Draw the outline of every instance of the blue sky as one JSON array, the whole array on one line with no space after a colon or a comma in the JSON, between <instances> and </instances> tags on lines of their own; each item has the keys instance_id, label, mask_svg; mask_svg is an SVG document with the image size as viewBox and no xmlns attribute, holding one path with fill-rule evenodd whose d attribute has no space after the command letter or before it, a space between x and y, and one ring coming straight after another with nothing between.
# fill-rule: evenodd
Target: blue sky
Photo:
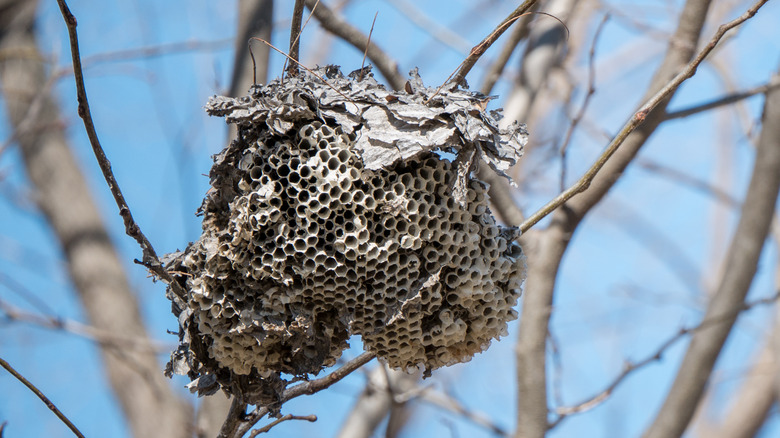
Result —
<instances>
[{"instance_id":1,"label":"blue sky","mask_svg":"<svg viewBox=\"0 0 780 438\"><path fill-rule=\"evenodd\" d=\"M183 1L81 1L69 2L78 19L83 59L102 54L183 41L217 42L209 48L150 58L137 57L117 62L95 62L86 71L87 88L98 133L137 221L161 254L181 248L199 236L200 224L194 214L207 187L210 156L225 146L226 130L223 120L207 117L202 108L208 97L227 89L233 58L235 2ZM629 170L610 196L586 218L567 254L559 278L552 329L560 347L562 397L570 405L599 391L619 373L626 359L642 359L680 328L696 324L706 304L704 287L717 282L717 266L738 218L733 210L721 208L710 196L635 166ZM129 437L102 373L98 352L89 340L24 324L0 322L0 355L41 388L87 436ZM0 157L0 276L10 277L27 290L18 292L0 280L0 298L30 311L38 310L15 293L36 295L61 317L84 321L51 231L35 208L14 201L14 195L24 195L27 183L14 147ZM126 236L77 116L66 32L55 1L43 1L39 11L39 40L62 76L55 87L74 152L78 156L136 288L150 331L156 339L174 344L166 329L177 329L161 284L154 284L132 260L141 254L134 241ZM640 153L640 158L672 167L720 187L741 199L752 167L753 147L739 128L734 111L725 109L664 124ZM597 89L585 120L607 132L615 132L637 104L665 46L662 40L642 34L628 19L612 18L597 45ZM631 376L606 403L588 413L570 418L551 432L551 436L636 436L652 418L671 382L686 342L681 342L656 363ZM509 336L469 363L438 371L425 383L449 391L470 408L487 414L508 431L513 428L515 399L513 348L518 322L511 323ZM434 41L387 1L356 1L344 12L351 23L367 32L375 12L379 12L372 39L399 61L402 73L417 65L426 84L441 84L465 54ZM780 6L772 1L718 53L738 90L766 82L780 60ZM747 363L766 333L774 308L766 305L744 314L725 348L713 381L713 416L726 407L729 396L739 385ZM319 415L318 423L287 423L272 430L271 436L333 435L363 385L364 377L359 371L328 391L287 404L286 413ZM0 421L9 421L8 436L70 436L68 432L36 398L7 374L0 374ZM476 9L471 1L433 1L414 3L427 15L474 45L516 6L513 2L493 0ZM362 53L342 42L326 45L314 19L304 33L301 58L304 63L335 63L347 71L360 67ZM488 432L437 409L422 404L415 412L409 436L490 436ZM705 64L672 101L672 110L721 96L726 88L716 66ZM675 24L669 15L681 2L612 2L607 4L660 31L669 32ZM558 161L539 163L539 179L517 196L528 213L556 194ZM581 130L573 139L569 156L570 176L579 176L605 145L604 139ZM767 245L750 297L772 296L777 248ZM276 1L274 43L286 46L291 2ZM545 139L565 126L554 114L530 134ZM500 107L518 67L515 59L493 93L503 97L492 105ZM749 121L757 121L763 101L759 95L743 103ZM0 142L11 136L4 112L0 109ZM780 432L776 414L762 433L766 437ZM482 81L483 62L468 77L475 87ZM271 76L281 72L283 58L272 54ZM585 83L585 59L579 59L576 82ZM609 60L628 47L634 54L624 60ZM590 44L595 24L593 20L581 44ZM719 23L712 22L703 33L708 39ZM743 5L723 17L728 20L747 7ZM360 341L353 338L351 356L358 353ZM184 378L172 381L184 393ZM690 261L692 268L679 269L681 261Z\"/></svg>"}]
</instances>

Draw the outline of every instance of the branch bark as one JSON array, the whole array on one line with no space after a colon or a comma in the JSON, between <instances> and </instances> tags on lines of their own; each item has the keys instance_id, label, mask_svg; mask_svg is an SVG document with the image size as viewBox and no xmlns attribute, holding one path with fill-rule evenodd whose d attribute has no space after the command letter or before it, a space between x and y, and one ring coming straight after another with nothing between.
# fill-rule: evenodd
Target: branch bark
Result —
<instances>
[{"instance_id":1,"label":"branch bark","mask_svg":"<svg viewBox=\"0 0 780 438\"><path fill-rule=\"evenodd\" d=\"M543 437L547 431L546 342L557 274L561 261L575 230L588 211L600 201L614 184L648 138L662 121L669 97L647 114L642 125L627 137L621 147L609 160L587 190L569 201L553 215L550 226L533 237L534 258L529 258L529 271L525 289L518 341L516 347L519 402L516 437ZM685 65L693 56L710 4L710 0L688 0L683 8L677 28L661 65L656 72L642 101L646 101L663 88Z\"/></svg>"},{"instance_id":2,"label":"branch bark","mask_svg":"<svg viewBox=\"0 0 780 438\"><path fill-rule=\"evenodd\" d=\"M40 95L44 101L41 110L33 114L37 119L33 126L42 126L46 129L23 132L18 136L18 143L27 173L34 188L39 205L63 248L70 276L90 322L97 329L114 333L121 333L140 339L148 339L136 299L117 253L112 244L87 184L67 144L56 103L45 86L47 75L33 30L36 3L23 0L3 0L0 4L0 49L8 49L13 53L33 53L33 57L11 57L0 60L0 79L11 124L15 130L23 121L35 97ZM101 352L110 384L135 436L188 437L192 420L191 407L172 391L154 354L148 351L126 352L103 345ZM130 354L132 365L126 359Z\"/></svg>"},{"instance_id":3,"label":"branch bark","mask_svg":"<svg viewBox=\"0 0 780 438\"><path fill-rule=\"evenodd\" d=\"M724 264L725 268L717 290L705 311L705 319L727 314L742 305L756 272L758 262L768 233L780 187L780 130L780 90L774 89L767 93L762 120L762 130L759 138L752 176L741 212L741 216ZM701 398L718 356L736 320L736 315L724 318L724 322L694 334L674 382L657 416L644 436L648 438L679 436L685 431Z\"/></svg>"}]
</instances>

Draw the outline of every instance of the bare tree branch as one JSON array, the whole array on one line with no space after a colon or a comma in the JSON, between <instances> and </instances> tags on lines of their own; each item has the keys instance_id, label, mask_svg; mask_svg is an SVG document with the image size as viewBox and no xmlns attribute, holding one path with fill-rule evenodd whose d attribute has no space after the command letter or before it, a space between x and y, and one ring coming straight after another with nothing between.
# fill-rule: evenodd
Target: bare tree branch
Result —
<instances>
[{"instance_id":1,"label":"bare tree branch","mask_svg":"<svg viewBox=\"0 0 780 438\"><path fill-rule=\"evenodd\" d=\"M304 8L304 0L295 0L295 2L292 17L289 52L289 56L294 62L289 65L288 70L288 74L293 74L298 71L299 67L297 61L299 61L300 40L301 32L302 19Z\"/></svg>"},{"instance_id":2,"label":"bare tree branch","mask_svg":"<svg viewBox=\"0 0 780 438\"><path fill-rule=\"evenodd\" d=\"M756 272L758 262L768 233L780 187L780 138L780 90L775 89L767 93L762 121L763 125L758 143L754 167L738 226L730 245L724 265L725 269L716 292L709 304L704 316L705 320L715 315L722 315L742 305ZM717 358L736 320L734 315L725 322L695 334L689 346L671 389L655 420L645 434L647 438L665 437L682 435L691 419L702 395Z\"/></svg>"},{"instance_id":3,"label":"bare tree branch","mask_svg":"<svg viewBox=\"0 0 780 438\"><path fill-rule=\"evenodd\" d=\"M304 395L314 394L329 387L372 360L376 356L369 352L364 352L329 374L321 378L300 383L285 390L279 401L281 405L294 398ZM239 438L243 436L262 418L268 415L270 411L268 407L259 406L250 413L244 416L246 405L239 402L234 401L231 411L220 433L219 438Z\"/></svg>"},{"instance_id":4,"label":"bare tree branch","mask_svg":"<svg viewBox=\"0 0 780 438\"><path fill-rule=\"evenodd\" d=\"M723 106L730 105L753 96L766 93L780 85L780 81L774 78L767 83L744 91L734 93L714 99L708 102L696 105L677 111L667 113L665 117L668 120L683 118Z\"/></svg>"},{"instance_id":5,"label":"bare tree branch","mask_svg":"<svg viewBox=\"0 0 780 438\"><path fill-rule=\"evenodd\" d=\"M479 44L472 48L469 55L462 63L457 71L449 82L456 84L460 84L476 63L478 60L493 43L518 19L532 8L537 0L526 0L519 6L506 18L484 39Z\"/></svg>"},{"instance_id":6,"label":"bare tree branch","mask_svg":"<svg viewBox=\"0 0 780 438\"><path fill-rule=\"evenodd\" d=\"M289 414L277 419L265 426L257 430L253 430L250 434L250 438L253 438L262 433L266 433L270 431L273 427L285 421L294 420L303 420L311 422L317 421L317 417L315 415L301 416L297 416L290 414Z\"/></svg>"},{"instance_id":7,"label":"bare tree branch","mask_svg":"<svg viewBox=\"0 0 780 438\"><path fill-rule=\"evenodd\" d=\"M72 57L78 98L78 114L82 119L96 158L106 181L118 207L120 215L124 221L126 234L136 240L143 252L143 260L140 262L160 279L169 284L177 295L183 297L185 293L178 284L176 284L165 270L154 249L135 221L119 186L115 178L109 161L99 141L93 122L85 88L79 48L78 38L76 29L77 21L75 17L70 11L65 0L57 0L69 33Z\"/></svg>"},{"instance_id":8,"label":"bare tree branch","mask_svg":"<svg viewBox=\"0 0 780 438\"><path fill-rule=\"evenodd\" d=\"M315 18L319 21L323 28L346 41L360 51L361 53L365 51L379 71L385 78L393 89L403 89L406 80L399 72L397 62L392 59L378 46L373 42L369 42L368 37L363 33L340 17L321 0L315 9L318 0L306 0L306 6L312 11Z\"/></svg>"},{"instance_id":9,"label":"bare tree branch","mask_svg":"<svg viewBox=\"0 0 780 438\"><path fill-rule=\"evenodd\" d=\"M140 339L148 339L136 298L96 206L90 195L90 190L66 142L62 124L55 122L61 118L54 98L47 92L36 123L50 128L18 135L19 148L39 205L63 249L69 273L91 326L109 333L120 333ZM121 355L121 348L100 348L108 380L134 434L141 436L185 437L191 424L191 407L172 391L155 354L147 350ZM6 89L10 84L22 93L4 95L11 126L17 127L28 112L31 100L47 81L46 67L40 55L33 57L5 59L0 62L0 80ZM32 53L38 53L33 24L36 3L22 0L4 0L5 6L0 23L0 49L19 48ZM124 205L123 215L134 235L144 242L130 218ZM155 258L149 244L145 249L145 257ZM76 25L72 15L66 14L71 28ZM86 103L82 101L82 114L86 119ZM163 273L161 265L154 268ZM110 172L110 167L104 167L104 171Z\"/></svg>"},{"instance_id":10,"label":"bare tree branch","mask_svg":"<svg viewBox=\"0 0 780 438\"><path fill-rule=\"evenodd\" d=\"M549 428L554 428L568 416L586 412L603 403L617 388L627 378L635 372L654 362L660 361L666 351L687 335L701 332L709 328L727 324L743 312L762 305L776 304L780 295L780 291L771 296L743 304L723 314L715 315L702 321L698 325L688 328L683 328L663 342L655 351L639 361L627 361L622 372L604 389L595 395L574 405L558 407L553 411L558 417L550 424Z\"/></svg>"},{"instance_id":11,"label":"bare tree branch","mask_svg":"<svg viewBox=\"0 0 780 438\"><path fill-rule=\"evenodd\" d=\"M627 124L622 133L625 144L606 164L604 171L595 177L585 193L571 200L553 216L549 228L534 234L530 240L533 257L529 257L529 272L525 287L518 339L516 348L519 403L516 437L543 437L547 430L547 408L546 344L557 274L564 254L577 226L588 211L601 200L661 121L663 109L668 101L655 101L650 98L661 96L670 79L679 73L692 58L710 5L710 0L688 0L683 7L677 29L662 63L651 82L645 98L654 107L659 105L654 112L635 114ZM526 228L544 215L535 214L536 219L524 221ZM640 129L633 131L641 123ZM614 150L605 154L612 155Z\"/></svg>"},{"instance_id":12,"label":"bare tree branch","mask_svg":"<svg viewBox=\"0 0 780 438\"><path fill-rule=\"evenodd\" d=\"M40 399L46 404L47 408L53 412L77 437L84 438L84 435L79 430L38 388L13 368L8 362L1 358L0 359L0 365L4 368L18 380L22 383L36 395Z\"/></svg>"},{"instance_id":13,"label":"bare tree branch","mask_svg":"<svg viewBox=\"0 0 780 438\"><path fill-rule=\"evenodd\" d=\"M593 165L578 182L555 198L527 219L520 226L521 231L526 231L547 215L562 205L577 194L586 191L590 186L596 175L618 149L639 126L645 122L649 114L658 108L662 116L654 123L655 127L663 121L663 110L669 99L683 82L694 75L698 67L712 50L716 47L721 38L730 30L738 26L755 15L760 7L769 0L764 0L758 2L744 14L731 22L721 25L715 35L697 56L679 73L668 83L637 110ZM590 203L598 199L582 201L582 203Z\"/></svg>"}]
</instances>

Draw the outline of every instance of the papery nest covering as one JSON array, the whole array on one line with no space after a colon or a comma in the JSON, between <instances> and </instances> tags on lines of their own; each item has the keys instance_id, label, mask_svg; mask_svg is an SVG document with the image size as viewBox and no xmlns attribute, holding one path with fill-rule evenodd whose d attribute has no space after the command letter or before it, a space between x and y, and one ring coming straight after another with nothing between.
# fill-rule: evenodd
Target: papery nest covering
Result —
<instances>
[{"instance_id":1,"label":"papery nest covering","mask_svg":"<svg viewBox=\"0 0 780 438\"><path fill-rule=\"evenodd\" d=\"M251 88L249 95L239 98L212 96L205 109L238 127L238 138L216 156L210 176L212 186L201 207L204 234L182 252L166 255L166 267L187 293L183 298L167 292L180 325L180 344L167 368L168 373L188 374L193 380L190 388L209 395L220 388L252 404L274 404L290 377L305 378L337 363L351 335L360 334L364 347L392 367L404 369L424 368L427 373L436 368L468 360L506 332L506 323L518 316L514 309L525 274L524 255L515 241L519 230L497 224L488 207L487 185L472 176L478 159L502 175L520 158L527 136L524 126L516 123L499 130L500 112L485 110L489 97L454 86L427 88L414 69L403 91L391 91L376 82L367 68L343 76L337 67L330 66Z\"/></svg>"}]
</instances>

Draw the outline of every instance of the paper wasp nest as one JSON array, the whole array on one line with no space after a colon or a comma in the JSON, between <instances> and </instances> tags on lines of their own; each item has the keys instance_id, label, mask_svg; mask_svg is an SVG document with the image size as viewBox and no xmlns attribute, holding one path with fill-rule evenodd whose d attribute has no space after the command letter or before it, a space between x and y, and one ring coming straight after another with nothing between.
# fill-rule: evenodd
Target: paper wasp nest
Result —
<instances>
[{"instance_id":1,"label":"paper wasp nest","mask_svg":"<svg viewBox=\"0 0 780 438\"><path fill-rule=\"evenodd\" d=\"M308 72L253 89L243 98L213 97L206 106L208 114L224 117L238 127L238 137L216 157L210 175L212 187L201 206L204 234L182 252L169 255L167 267L186 292L185 298L168 291L180 323L180 346L173 354L167 371L190 375L200 392L213 392L220 386L233 393L238 385L247 402L267 400L284 385L280 373L304 377L336 363L352 334L361 335L364 347L395 368L425 367L426 371L467 360L487 348L491 340L505 334L507 322L516 318L515 306L525 274L523 252L515 242L517 230L497 225L488 208L487 185L471 177L474 160L481 159L501 173L518 159L528 136L520 124L503 131L497 128L497 115L484 112L485 96L453 87L438 91L424 87L415 71L404 92L387 91L368 74L358 81L356 73L344 78L335 66L317 70L330 85ZM458 154L452 162L442 157L443 153Z\"/></svg>"}]
</instances>

